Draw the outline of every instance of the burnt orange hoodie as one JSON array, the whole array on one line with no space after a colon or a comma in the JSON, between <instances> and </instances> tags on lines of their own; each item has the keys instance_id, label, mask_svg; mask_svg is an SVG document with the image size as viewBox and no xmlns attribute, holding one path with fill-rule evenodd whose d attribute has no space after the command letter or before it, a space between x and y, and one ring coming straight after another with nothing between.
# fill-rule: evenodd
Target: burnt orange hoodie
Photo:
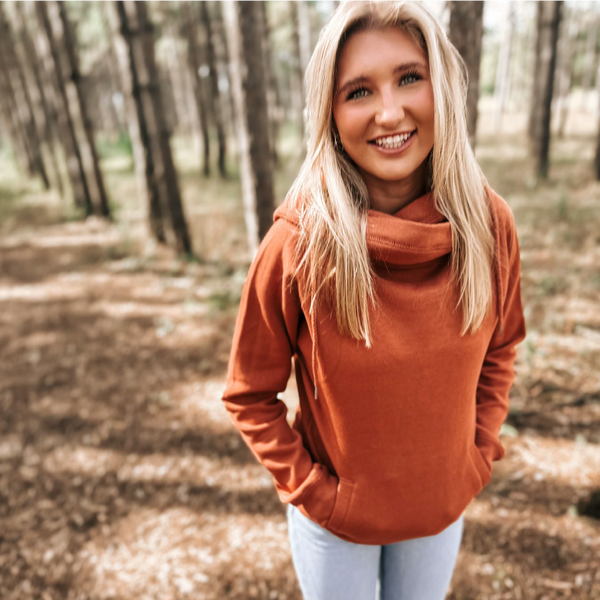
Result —
<instances>
[{"instance_id":1,"label":"burnt orange hoodie","mask_svg":"<svg viewBox=\"0 0 600 600\"><path fill-rule=\"evenodd\" d=\"M263 240L247 275L236 323L223 401L231 419L258 460L271 472L280 501L296 505L302 513L340 538L355 543L383 545L438 533L456 520L491 478L492 464L506 453L497 435L508 411L508 393L514 378L515 347L526 335L520 290L520 251L512 211L503 199L487 186L498 253L494 267L494 305L477 334L461 336L462 310L453 311L459 292L448 285L451 248L451 224L435 209L431 193L420 197L393 215L373 210L368 211L367 244L375 273L376 308L370 307L373 348L338 333L333 308L322 305L314 318L309 317L310 296L299 281L290 286L298 219L285 202L274 212L274 223ZM299 407L291 428L286 420L287 406L276 395L285 389L293 366L299 395Z\"/></svg>"}]
</instances>

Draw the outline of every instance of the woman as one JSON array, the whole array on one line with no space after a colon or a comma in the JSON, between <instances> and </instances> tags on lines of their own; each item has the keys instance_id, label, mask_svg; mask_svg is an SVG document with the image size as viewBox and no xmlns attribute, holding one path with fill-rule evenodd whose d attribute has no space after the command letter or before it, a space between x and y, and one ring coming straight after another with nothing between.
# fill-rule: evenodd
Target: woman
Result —
<instances>
[{"instance_id":1,"label":"woman","mask_svg":"<svg viewBox=\"0 0 600 600\"><path fill-rule=\"evenodd\" d=\"M433 17L419 3L405 2L342 2L322 32L307 70L308 154L303 165L249 269L239 309L223 400L232 420L259 461L272 473L280 500L286 504L293 562L306 600L373 599L379 586L382 600L442 600L448 589L460 545L464 509L491 479L492 463L506 453L497 435L508 411L508 392L514 377L515 346L526 337L521 301L519 248L512 212L504 200L491 190L469 147L465 111L466 79L464 63ZM291 428L286 420L286 406L276 395L286 388L293 361L300 405Z\"/></svg>"}]
</instances>

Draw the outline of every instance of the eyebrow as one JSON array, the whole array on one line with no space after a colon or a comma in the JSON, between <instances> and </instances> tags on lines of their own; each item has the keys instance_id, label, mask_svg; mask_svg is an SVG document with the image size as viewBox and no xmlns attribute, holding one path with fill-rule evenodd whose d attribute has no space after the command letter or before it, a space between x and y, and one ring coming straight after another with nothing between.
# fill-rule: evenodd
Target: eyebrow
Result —
<instances>
[{"instance_id":1,"label":"eyebrow","mask_svg":"<svg viewBox=\"0 0 600 600\"><path fill-rule=\"evenodd\" d=\"M341 94L347 89L361 83L365 83L369 81L369 78L365 75L361 75L347 82L336 91L336 95ZM393 70L394 74L405 71L412 68L418 67L426 69L427 67L424 63L416 61L405 63L396 66Z\"/></svg>"}]
</instances>

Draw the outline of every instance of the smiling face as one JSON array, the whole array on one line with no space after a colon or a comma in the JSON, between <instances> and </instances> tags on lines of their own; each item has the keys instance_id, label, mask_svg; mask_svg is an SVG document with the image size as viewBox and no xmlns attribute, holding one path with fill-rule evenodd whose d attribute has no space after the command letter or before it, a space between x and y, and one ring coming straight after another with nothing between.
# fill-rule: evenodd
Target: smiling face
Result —
<instances>
[{"instance_id":1,"label":"smiling face","mask_svg":"<svg viewBox=\"0 0 600 600\"><path fill-rule=\"evenodd\" d=\"M355 32L344 45L339 56L336 90L333 100L333 115L344 150L356 164L368 187L401 183L414 189L421 188L425 180L425 161L434 144L434 109L433 92L426 53L398 27L382 28Z\"/></svg>"}]
</instances>

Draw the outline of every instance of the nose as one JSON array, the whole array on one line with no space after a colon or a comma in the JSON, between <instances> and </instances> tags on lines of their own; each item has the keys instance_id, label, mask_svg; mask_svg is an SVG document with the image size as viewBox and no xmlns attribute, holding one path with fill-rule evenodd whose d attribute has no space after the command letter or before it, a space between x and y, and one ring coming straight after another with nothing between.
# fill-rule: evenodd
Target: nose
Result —
<instances>
[{"instance_id":1,"label":"nose","mask_svg":"<svg viewBox=\"0 0 600 600\"><path fill-rule=\"evenodd\" d=\"M393 127L404 118L405 114L400 95L394 95L392 91L388 89L382 93L380 97L381 99L375 118L376 124L385 127Z\"/></svg>"}]
</instances>

